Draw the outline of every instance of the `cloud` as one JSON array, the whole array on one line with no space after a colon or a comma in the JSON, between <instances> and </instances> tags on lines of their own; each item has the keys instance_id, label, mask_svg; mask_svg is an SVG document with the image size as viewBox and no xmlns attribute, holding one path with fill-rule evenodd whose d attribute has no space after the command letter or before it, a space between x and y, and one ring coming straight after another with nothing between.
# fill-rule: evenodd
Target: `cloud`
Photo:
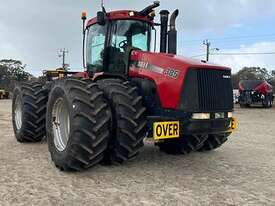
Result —
<instances>
[{"instance_id":1,"label":"cloud","mask_svg":"<svg viewBox=\"0 0 275 206\"><path fill-rule=\"evenodd\" d=\"M253 66L259 67L266 68L270 70L275 68L275 54L267 55L263 55L257 54L259 55L235 55L221 56L215 55L211 56L211 61L225 66L231 67L233 70L233 72L235 72L242 68L246 66L248 67ZM275 52L275 42L259 42L251 45L241 45L240 48L225 50L219 51L222 53L264 53Z\"/></svg>"}]
</instances>

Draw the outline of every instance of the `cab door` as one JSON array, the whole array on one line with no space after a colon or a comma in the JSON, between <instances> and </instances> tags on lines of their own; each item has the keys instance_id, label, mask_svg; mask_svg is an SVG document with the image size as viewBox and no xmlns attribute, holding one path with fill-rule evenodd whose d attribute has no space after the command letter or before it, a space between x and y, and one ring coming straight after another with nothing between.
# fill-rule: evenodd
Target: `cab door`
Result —
<instances>
[{"instance_id":1,"label":"cab door","mask_svg":"<svg viewBox=\"0 0 275 206\"><path fill-rule=\"evenodd\" d=\"M104 60L106 43L107 36L107 32L108 24L105 24L104 26L97 24L95 24L90 27L89 27L88 31L86 47L87 47L86 51L87 67L87 71L92 74L98 73L100 72L104 72L105 62Z\"/></svg>"}]
</instances>

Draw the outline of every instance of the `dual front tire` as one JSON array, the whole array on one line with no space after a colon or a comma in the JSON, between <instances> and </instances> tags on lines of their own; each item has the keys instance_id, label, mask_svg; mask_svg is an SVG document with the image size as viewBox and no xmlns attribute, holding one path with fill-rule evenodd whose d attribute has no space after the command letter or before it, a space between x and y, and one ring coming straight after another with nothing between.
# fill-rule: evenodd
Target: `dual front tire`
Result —
<instances>
[{"instance_id":1,"label":"dual front tire","mask_svg":"<svg viewBox=\"0 0 275 206\"><path fill-rule=\"evenodd\" d=\"M103 97L103 94L95 83L88 83L82 80L74 79L68 79L66 80L59 80L55 82L52 88L48 102L47 121L46 125L49 150L53 161L60 170L69 171L79 171L93 166L101 161L104 157L104 153L107 148L108 142L110 135L109 129L111 116L110 110L106 101Z\"/></svg>"}]
</instances>

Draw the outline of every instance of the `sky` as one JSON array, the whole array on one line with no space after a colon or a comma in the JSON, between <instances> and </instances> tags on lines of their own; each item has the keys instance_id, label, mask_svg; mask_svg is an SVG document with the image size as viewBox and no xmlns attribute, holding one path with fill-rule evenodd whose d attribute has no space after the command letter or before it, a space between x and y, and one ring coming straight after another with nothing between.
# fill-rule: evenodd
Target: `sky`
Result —
<instances>
[{"instance_id":1,"label":"sky","mask_svg":"<svg viewBox=\"0 0 275 206\"><path fill-rule=\"evenodd\" d=\"M211 49L210 61L222 65L231 67L234 73L245 66L255 66L264 67L270 70L275 69L275 54L254 54L257 53L275 53L275 0L172 0L161 0L161 9L167 9L171 11L178 9L180 10L180 15L177 22L178 34L178 45L179 55L201 59L205 59L205 47L202 40L208 39L211 43ZM77 70L82 70L82 23L80 19L80 15L83 10L87 11L90 18L96 15L96 13L100 8L100 0L49 0L45 1L29 0L0 0L0 59L9 58L21 60L26 66L26 70L37 76L42 74L42 70L47 69L54 69L61 66L62 59L58 57L58 53L61 48L65 48L69 51L66 62L70 64L72 69ZM107 11L125 9L141 10L153 2L146 0L133 1L125 0L105 0L105 6ZM216 47L220 51L215 51Z\"/></svg>"}]
</instances>

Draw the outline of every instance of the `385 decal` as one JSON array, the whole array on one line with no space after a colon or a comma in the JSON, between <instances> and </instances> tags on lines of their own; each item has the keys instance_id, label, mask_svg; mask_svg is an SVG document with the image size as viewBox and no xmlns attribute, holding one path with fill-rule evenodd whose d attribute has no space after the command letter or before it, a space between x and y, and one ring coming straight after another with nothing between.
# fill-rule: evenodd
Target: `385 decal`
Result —
<instances>
[{"instance_id":1,"label":"385 decal","mask_svg":"<svg viewBox=\"0 0 275 206\"><path fill-rule=\"evenodd\" d=\"M160 74L165 76L169 78L176 79L179 77L180 71L175 69L170 68L166 69L164 69L162 68L151 64L147 61L139 60L141 61L132 61L131 63L133 68L139 70L145 70Z\"/></svg>"},{"instance_id":2,"label":"385 decal","mask_svg":"<svg viewBox=\"0 0 275 206\"><path fill-rule=\"evenodd\" d=\"M179 70L171 69L165 69L163 74L168 77L175 79L177 79L179 75Z\"/></svg>"}]
</instances>

